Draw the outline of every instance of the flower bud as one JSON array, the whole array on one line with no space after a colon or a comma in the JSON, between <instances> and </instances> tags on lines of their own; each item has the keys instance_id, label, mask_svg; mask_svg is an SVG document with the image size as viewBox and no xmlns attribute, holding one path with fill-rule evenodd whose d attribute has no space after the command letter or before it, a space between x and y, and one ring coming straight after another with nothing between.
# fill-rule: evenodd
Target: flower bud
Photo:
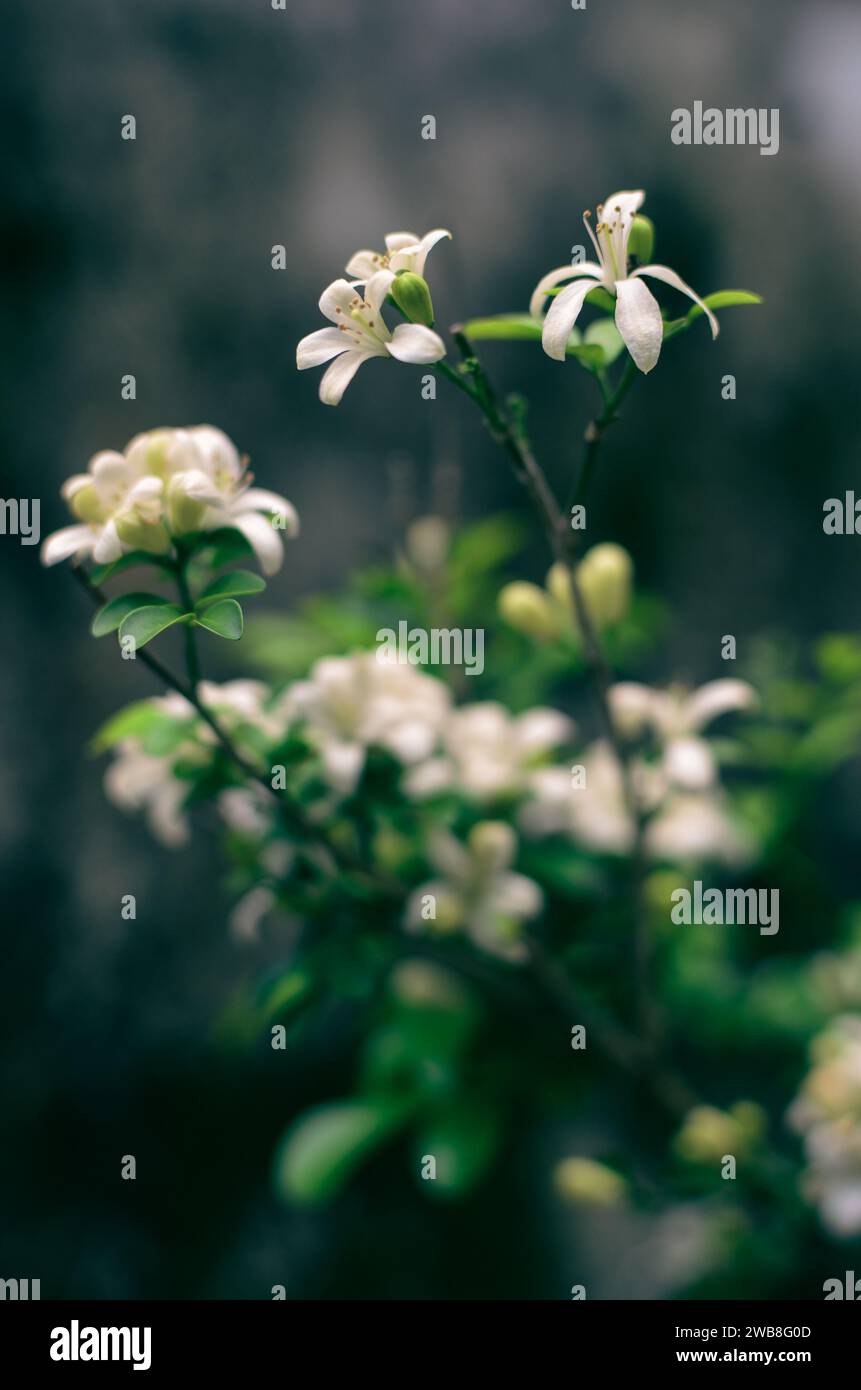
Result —
<instances>
[{"instance_id":1,"label":"flower bud","mask_svg":"<svg viewBox=\"0 0 861 1390\"><path fill-rule=\"evenodd\" d=\"M628 241L628 254L636 256L640 264L650 264L653 255L655 232L654 225L650 218L642 214L637 214L634 218Z\"/></svg>"},{"instance_id":2,"label":"flower bud","mask_svg":"<svg viewBox=\"0 0 861 1390\"><path fill-rule=\"evenodd\" d=\"M516 838L514 830L507 823L500 821L482 821L474 826L468 837L469 847L479 866L490 875L508 867L513 860L516 848Z\"/></svg>"},{"instance_id":3,"label":"flower bud","mask_svg":"<svg viewBox=\"0 0 861 1390\"><path fill-rule=\"evenodd\" d=\"M104 509L94 484L90 483L83 484L67 491L65 495L72 513L82 522L93 525L104 523Z\"/></svg>"},{"instance_id":4,"label":"flower bud","mask_svg":"<svg viewBox=\"0 0 861 1390\"><path fill-rule=\"evenodd\" d=\"M545 592L534 583L516 581L505 585L498 595L498 609L503 620L516 630L530 637L544 639L553 637L558 631L556 616Z\"/></svg>"},{"instance_id":5,"label":"flower bud","mask_svg":"<svg viewBox=\"0 0 861 1390\"><path fill-rule=\"evenodd\" d=\"M114 518L117 534L124 545L153 554L166 554L170 549L170 539L162 523L145 520L135 509L131 508L120 513Z\"/></svg>"},{"instance_id":6,"label":"flower bud","mask_svg":"<svg viewBox=\"0 0 861 1390\"><path fill-rule=\"evenodd\" d=\"M546 586L551 596L562 609L569 615L574 616L574 604L568 567L560 562L556 562L549 570L546 577Z\"/></svg>"},{"instance_id":7,"label":"flower bud","mask_svg":"<svg viewBox=\"0 0 861 1390\"><path fill-rule=\"evenodd\" d=\"M594 622L600 627L619 622L626 614L630 606L632 577L632 563L629 555L622 547L613 543L603 543L592 548L577 568L576 575L587 609Z\"/></svg>"},{"instance_id":8,"label":"flower bud","mask_svg":"<svg viewBox=\"0 0 861 1390\"><path fill-rule=\"evenodd\" d=\"M624 1199L627 1189L627 1184L621 1175L603 1164L587 1158L569 1158L556 1165L553 1177L555 1187L561 1196L573 1202L604 1206L616 1206Z\"/></svg>"},{"instance_id":9,"label":"flower bud","mask_svg":"<svg viewBox=\"0 0 861 1390\"><path fill-rule=\"evenodd\" d=\"M434 322L434 312L429 288L424 278L410 271L398 272L390 288L390 293L395 302L408 319L412 322L430 327Z\"/></svg>"},{"instance_id":10,"label":"flower bud","mask_svg":"<svg viewBox=\"0 0 861 1390\"><path fill-rule=\"evenodd\" d=\"M166 493L166 515L171 532L175 535L180 535L200 529L209 503L217 500L218 495L210 478L201 470L189 470L174 475L168 482Z\"/></svg>"},{"instance_id":11,"label":"flower bud","mask_svg":"<svg viewBox=\"0 0 861 1390\"><path fill-rule=\"evenodd\" d=\"M441 570L448 554L450 539L450 528L444 519L438 516L430 515L416 519L408 528L405 540L405 546L408 557L416 568L424 573L433 574Z\"/></svg>"}]
</instances>

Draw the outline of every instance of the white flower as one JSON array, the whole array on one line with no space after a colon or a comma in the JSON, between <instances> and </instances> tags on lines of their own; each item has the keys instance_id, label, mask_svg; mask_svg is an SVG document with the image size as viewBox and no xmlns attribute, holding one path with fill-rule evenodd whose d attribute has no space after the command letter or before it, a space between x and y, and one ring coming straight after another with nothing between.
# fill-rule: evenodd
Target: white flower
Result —
<instances>
[{"instance_id":1,"label":"white flower","mask_svg":"<svg viewBox=\"0 0 861 1390\"><path fill-rule=\"evenodd\" d=\"M232 441L221 431L211 426L199 426L187 429L153 432L166 476L166 501L168 522L173 533L231 527L241 532L251 546L264 573L271 575L280 568L283 558L282 532L291 538L298 534L299 522L295 508L287 499L269 490L251 487L252 478ZM138 436L129 447L146 448L150 436Z\"/></svg>"},{"instance_id":2,"label":"white flower","mask_svg":"<svg viewBox=\"0 0 861 1390\"><path fill-rule=\"evenodd\" d=\"M421 765L407 775L404 784L407 793L419 797L453 785L477 800L519 794L529 789L542 758L554 748L574 736L574 724L565 715L548 708L536 708L514 717L498 702L481 702L453 711L442 733L446 756Z\"/></svg>"},{"instance_id":3,"label":"white flower","mask_svg":"<svg viewBox=\"0 0 861 1390\"><path fill-rule=\"evenodd\" d=\"M140 548L160 555L170 550L170 541L162 521L162 479L144 474L137 460L113 451L103 451L91 458L87 473L71 476L62 487L61 494L81 524L63 528L46 538L41 550L42 563L49 566L75 555L91 554L98 564L113 562L128 548Z\"/></svg>"},{"instance_id":4,"label":"white flower","mask_svg":"<svg viewBox=\"0 0 861 1390\"><path fill-rule=\"evenodd\" d=\"M543 893L534 881L509 869L515 858L517 843L515 833L505 822L483 821L472 828L465 845L446 832L438 831L432 836L427 856L442 877L422 885L412 894L407 905L405 924L410 931L428 930L440 932L464 930L479 948L508 960L523 961L528 952L522 938L522 923L540 914L543 904Z\"/></svg>"},{"instance_id":5,"label":"white flower","mask_svg":"<svg viewBox=\"0 0 861 1390\"><path fill-rule=\"evenodd\" d=\"M381 274L384 278L379 281L387 292L398 271L408 271L423 277L427 253L443 238L451 238L451 233L444 229L434 229L421 237L409 232L388 233L385 238L386 251L359 250L351 257L346 266L346 274L358 277L355 284L366 283Z\"/></svg>"},{"instance_id":6,"label":"white flower","mask_svg":"<svg viewBox=\"0 0 861 1390\"><path fill-rule=\"evenodd\" d=\"M756 693L747 682L728 678L709 682L692 693L681 687L658 690L633 682L619 682L609 689L608 700L615 725L625 739L635 739L650 731L656 738L662 755L662 770L668 785L691 791L707 789L717 781L717 768L708 742L698 736L701 729L723 714L752 708L756 703Z\"/></svg>"},{"instance_id":7,"label":"white flower","mask_svg":"<svg viewBox=\"0 0 861 1390\"><path fill-rule=\"evenodd\" d=\"M451 705L445 684L407 665L389 665L378 662L376 652L365 652L346 657L325 658L315 663L308 680L292 684L284 694L281 708L288 719L303 719L321 754L328 783L337 791L346 795L353 791L364 767L366 751L371 745L385 749L406 766L428 758L435 748Z\"/></svg>"},{"instance_id":8,"label":"white flower","mask_svg":"<svg viewBox=\"0 0 861 1390\"><path fill-rule=\"evenodd\" d=\"M625 792L621 770L614 751L606 740L598 740L582 754L583 783L575 786L569 768L555 767L537 770L532 780L532 799L521 808L518 819L525 833L538 836L563 832L591 851L614 855L630 854L635 844L635 825ZM738 866L750 860L752 846L731 818L722 790L715 786L700 792L681 792L672 786L661 767L635 757L631 763L632 786L639 807L648 816L644 838L644 849L650 859L679 863L714 862Z\"/></svg>"},{"instance_id":9,"label":"white flower","mask_svg":"<svg viewBox=\"0 0 861 1390\"><path fill-rule=\"evenodd\" d=\"M790 1126L803 1135L808 1166L803 1183L805 1195L817 1205L824 1225L837 1237L852 1237L861 1233L861 1015L843 1015L832 1021L826 1030L815 1038L811 1048L813 1065L787 1115Z\"/></svg>"},{"instance_id":10,"label":"white flower","mask_svg":"<svg viewBox=\"0 0 861 1390\"><path fill-rule=\"evenodd\" d=\"M366 283L363 297L355 285L339 278L324 290L319 302L320 311L336 326L315 331L301 340L297 348L297 368L302 371L332 361L321 379L319 394L324 404L337 405L359 366L372 357L392 357L404 362L426 365L445 357L445 345L434 331L421 324L401 323L391 332L380 313L393 277L388 270L381 270Z\"/></svg>"},{"instance_id":11,"label":"white flower","mask_svg":"<svg viewBox=\"0 0 861 1390\"><path fill-rule=\"evenodd\" d=\"M136 435L121 454L109 451L94 455L86 474L75 475L65 483L61 492L82 524L62 529L45 539L41 559L47 566L74 555L91 554L97 563L110 563L132 548L163 555L171 550L171 538L190 531L232 527L244 534L267 575L279 569L284 553L279 530L293 537L298 531L298 518L292 504L277 494L250 486L251 476L232 442L223 432L209 425L185 429L163 428Z\"/></svg>"},{"instance_id":12,"label":"white flower","mask_svg":"<svg viewBox=\"0 0 861 1390\"><path fill-rule=\"evenodd\" d=\"M557 295L544 320L542 339L545 352L555 360L564 360L569 336L588 293L599 285L616 298L615 322L633 360L642 372L648 373L657 363L663 339L663 323L659 306L641 277L650 277L663 282L689 296L707 315L715 339L719 330L717 319L691 288L671 268L658 264L641 266L628 275L628 242L635 215L646 196L642 190L617 192L598 208L598 225L593 233L589 213L584 213L584 223L597 253L597 261L558 267L542 277L531 297L530 312L538 318L547 294L566 280L574 281Z\"/></svg>"},{"instance_id":13,"label":"white flower","mask_svg":"<svg viewBox=\"0 0 861 1390\"><path fill-rule=\"evenodd\" d=\"M154 837L169 848L177 848L187 843L190 833L188 820L183 809L190 785L176 778L173 771L173 757L153 756L143 752L137 739L128 739L121 742L114 751L115 759L105 773L104 786L107 797L123 810L134 811L145 809L149 825Z\"/></svg>"}]
</instances>

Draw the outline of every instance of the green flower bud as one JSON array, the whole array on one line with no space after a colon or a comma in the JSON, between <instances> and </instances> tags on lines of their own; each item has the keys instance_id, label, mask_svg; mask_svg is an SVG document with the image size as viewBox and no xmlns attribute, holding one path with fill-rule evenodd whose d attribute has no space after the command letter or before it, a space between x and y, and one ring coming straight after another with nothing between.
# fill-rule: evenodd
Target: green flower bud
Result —
<instances>
[{"instance_id":1,"label":"green flower bud","mask_svg":"<svg viewBox=\"0 0 861 1390\"><path fill-rule=\"evenodd\" d=\"M118 536L124 544L134 549L138 549L154 554L166 554L171 548L170 539L162 523L143 520L137 512L131 509L118 515L114 518Z\"/></svg>"},{"instance_id":2,"label":"green flower bud","mask_svg":"<svg viewBox=\"0 0 861 1390\"><path fill-rule=\"evenodd\" d=\"M587 1158L569 1158L557 1164L553 1175L555 1187L562 1197L573 1202L604 1206L617 1206L624 1200L627 1190L627 1184L622 1176L603 1164Z\"/></svg>"},{"instance_id":3,"label":"green flower bud","mask_svg":"<svg viewBox=\"0 0 861 1390\"><path fill-rule=\"evenodd\" d=\"M556 615L546 593L538 586L530 582L516 581L504 586L498 596L498 609L503 620L516 630L530 637L541 639L553 638L559 630Z\"/></svg>"},{"instance_id":4,"label":"green flower bud","mask_svg":"<svg viewBox=\"0 0 861 1390\"><path fill-rule=\"evenodd\" d=\"M390 293L396 304L410 321L430 327L434 321L434 312L429 288L424 278L410 271L398 272L390 288Z\"/></svg>"},{"instance_id":5,"label":"green flower bud","mask_svg":"<svg viewBox=\"0 0 861 1390\"><path fill-rule=\"evenodd\" d=\"M480 868L488 874L493 874L508 867L512 862L516 849L516 836L511 826L501 821L482 821L475 825L469 834L468 841L470 850Z\"/></svg>"},{"instance_id":6,"label":"green flower bud","mask_svg":"<svg viewBox=\"0 0 861 1390\"><path fill-rule=\"evenodd\" d=\"M592 548L577 568L576 575L586 606L594 622L600 627L619 622L626 614L630 605L633 567L630 557L622 547L613 543L603 543Z\"/></svg>"},{"instance_id":7,"label":"green flower bud","mask_svg":"<svg viewBox=\"0 0 861 1390\"><path fill-rule=\"evenodd\" d=\"M69 497L69 507L73 514L81 521L88 524L100 524L105 520L103 507L94 484L87 484L76 489Z\"/></svg>"},{"instance_id":8,"label":"green flower bud","mask_svg":"<svg viewBox=\"0 0 861 1390\"><path fill-rule=\"evenodd\" d=\"M638 214L634 218L628 242L628 254L636 256L640 264L647 264L651 262L654 247L655 231L653 222L646 215Z\"/></svg>"}]
</instances>

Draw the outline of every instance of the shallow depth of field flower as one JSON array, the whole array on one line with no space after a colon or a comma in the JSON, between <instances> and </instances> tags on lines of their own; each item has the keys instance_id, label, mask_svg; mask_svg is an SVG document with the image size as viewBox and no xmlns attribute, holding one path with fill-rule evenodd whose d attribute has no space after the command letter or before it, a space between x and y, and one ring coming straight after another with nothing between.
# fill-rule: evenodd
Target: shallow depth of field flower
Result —
<instances>
[{"instance_id":1,"label":"shallow depth of field flower","mask_svg":"<svg viewBox=\"0 0 861 1390\"><path fill-rule=\"evenodd\" d=\"M858 753L861 646L838 633L801 659L770 638L729 669L716 657L697 673L673 669L670 612L641 585L637 556L603 533L591 480L614 465L605 436L627 406L631 384L682 349L708 348L686 330L703 314L717 336L717 311L760 302L752 292L728 289L702 299L653 255L640 191L615 194L598 209L594 262L557 267L539 280L528 307L442 326L425 276L429 254L450 232L380 234L381 251L357 250L318 300L328 324L297 344L297 368L325 367L319 398L337 406L361 364L374 358L428 367L444 400L458 400L524 488L522 513L464 523L427 515L391 540L390 559L354 576L345 588L254 613L299 526L292 503L252 478L248 461L218 428L154 429L94 458L62 488L74 521L45 540L44 564L66 561L93 604L92 636L115 642L165 688L116 712L94 737L110 799L173 850L185 845L199 822L219 835L226 863L225 919L238 952L266 951L278 965L225 1006L224 1040L241 1051L279 1033L314 1074L314 1048L334 1017L350 1062L351 1090L331 1095L328 1071L312 1104L281 1117L271 1181L283 1200L323 1205L383 1158L404 1165L429 1200L469 1201L514 1136L544 1127L531 1155L540 1198L581 1219L695 1222L697 1252L671 1290L680 1297L723 1295L751 1271L778 1297L784 1265L816 1242L843 1240L861 1232L860 927L837 913L809 848L807 816L833 774ZM535 441L545 434L518 393L498 388L484 355L500 350L573 360L563 403L583 453L573 469L568 446L545 472ZM719 888L783 891L780 935L763 938L740 925L674 924L669 895L696 878ZM451 633L481 628L488 660L468 681L454 661L384 660L378 635L401 624ZM694 300L685 318L667 319L644 280L656 280ZM290 476L286 459L254 460L269 482ZM211 679L215 651L231 678ZM546 549L537 566L529 544L538 536Z\"/></svg>"}]
</instances>

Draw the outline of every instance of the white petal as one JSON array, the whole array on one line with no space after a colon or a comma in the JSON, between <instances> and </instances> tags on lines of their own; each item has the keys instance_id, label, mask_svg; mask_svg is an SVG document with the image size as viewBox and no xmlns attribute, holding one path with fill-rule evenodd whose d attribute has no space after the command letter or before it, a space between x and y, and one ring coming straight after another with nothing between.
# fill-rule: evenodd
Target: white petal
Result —
<instances>
[{"instance_id":1,"label":"white petal","mask_svg":"<svg viewBox=\"0 0 861 1390\"><path fill-rule=\"evenodd\" d=\"M671 739L665 750L664 765L667 776L672 783L687 790L697 791L704 790L716 781L716 766L709 746L702 738L692 736Z\"/></svg>"},{"instance_id":2,"label":"white petal","mask_svg":"<svg viewBox=\"0 0 861 1390\"><path fill-rule=\"evenodd\" d=\"M366 284L364 294L365 301L378 313L385 300L395 276L393 271L386 269L376 271Z\"/></svg>"},{"instance_id":3,"label":"white petal","mask_svg":"<svg viewBox=\"0 0 861 1390\"><path fill-rule=\"evenodd\" d=\"M88 473L71 476L65 481L60 490L60 494L63 499L68 501L83 487L92 484L93 480L92 476Z\"/></svg>"},{"instance_id":4,"label":"white petal","mask_svg":"<svg viewBox=\"0 0 861 1390\"><path fill-rule=\"evenodd\" d=\"M334 789L346 795L350 794L354 791L364 767L365 753L360 744L330 740L322 747L322 758L327 780Z\"/></svg>"},{"instance_id":5,"label":"white petal","mask_svg":"<svg viewBox=\"0 0 861 1390\"><path fill-rule=\"evenodd\" d=\"M349 317L350 308L356 297L356 288L343 278L339 278L330 284L323 292L319 301L319 307L324 316L334 323L338 323Z\"/></svg>"},{"instance_id":6,"label":"white petal","mask_svg":"<svg viewBox=\"0 0 861 1390\"><path fill-rule=\"evenodd\" d=\"M379 254L368 249L364 249L357 252L351 257L345 268L347 274L357 277L362 282L366 281L379 270Z\"/></svg>"},{"instance_id":7,"label":"white petal","mask_svg":"<svg viewBox=\"0 0 861 1390\"><path fill-rule=\"evenodd\" d=\"M608 703L613 720L619 732L626 738L638 738L654 717L655 693L649 687L635 682L618 682L608 689Z\"/></svg>"},{"instance_id":8,"label":"white petal","mask_svg":"<svg viewBox=\"0 0 861 1390\"><path fill-rule=\"evenodd\" d=\"M642 281L634 278L627 278L616 282L617 301L615 317L616 325L637 367L644 373L650 372L657 362L660 353L663 336L663 323L657 301Z\"/></svg>"},{"instance_id":9,"label":"white petal","mask_svg":"<svg viewBox=\"0 0 861 1390\"><path fill-rule=\"evenodd\" d=\"M595 287L597 281L593 278L579 280L563 289L555 299L545 319L542 334L542 343L545 353L555 360L564 361L569 337L587 294Z\"/></svg>"},{"instance_id":10,"label":"white petal","mask_svg":"<svg viewBox=\"0 0 861 1390\"><path fill-rule=\"evenodd\" d=\"M598 263L584 262L577 265L569 264L554 269L545 274L538 283L530 299L529 312L534 318L540 318L546 295L564 281L583 276L599 280L603 277L603 269Z\"/></svg>"},{"instance_id":11,"label":"white petal","mask_svg":"<svg viewBox=\"0 0 861 1390\"><path fill-rule=\"evenodd\" d=\"M411 245L403 248L390 255L390 266L395 271L403 269L410 270L419 275L424 275L424 269L427 256L429 252L437 242L444 238L451 238L451 233L444 229L436 229L426 234L417 245Z\"/></svg>"},{"instance_id":12,"label":"white petal","mask_svg":"<svg viewBox=\"0 0 861 1390\"><path fill-rule=\"evenodd\" d=\"M726 712L751 708L757 703L756 691L747 682L737 679L727 678L706 683L692 694L684 704L684 721L686 728L692 731L700 729Z\"/></svg>"},{"instance_id":13,"label":"white petal","mask_svg":"<svg viewBox=\"0 0 861 1390\"><path fill-rule=\"evenodd\" d=\"M385 235L385 241L386 247L389 254L402 250L407 247L418 244L421 240L416 234L409 232L398 232Z\"/></svg>"},{"instance_id":14,"label":"white petal","mask_svg":"<svg viewBox=\"0 0 861 1390\"><path fill-rule=\"evenodd\" d=\"M367 349L351 349L340 356L328 367L320 383L319 394L320 400L327 405L338 405L347 387L361 364L369 358L383 354L382 346L380 352Z\"/></svg>"},{"instance_id":15,"label":"white petal","mask_svg":"<svg viewBox=\"0 0 861 1390\"><path fill-rule=\"evenodd\" d=\"M539 707L527 711L516 718L515 723L518 744L523 751L535 752L547 750L569 739L575 731L574 723L565 715L550 708Z\"/></svg>"},{"instance_id":16,"label":"white petal","mask_svg":"<svg viewBox=\"0 0 861 1390\"><path fill-rule=\"evenodd\" d=\"M231 516L230 524L242 533L249 542L264 573L271 576L280 569L283 559L283 547L279 531L274 527L269 519L253 511Z\"/></svg>"},{"instance_id":17,"label":"white petal","mask_svg":"<svg viewBox=\"0 0 861 1390\"><path fill-rule=\"evenodd\" d=\"M446 348L441 338L429 328L418 324L400 324L394 331L391 341L386 345L389 353L400 361L417 364L429 364L437 361L445 356Z\"/></svg>"},{"instance_id":18,"label":"white petal","mask_svg":"<svg viewBox=\"0 0 861 1390\"><path fill-rule=\"evenodd\" d=\"M645 190L634 190L617 192L607 197L603 205L603 214L605 220L611 219L615 216L627 217L640 209L645 197Z\"/></svg>"},{"instance_id":19,"label":"white petal","mask_svg":"<svg viewBox=\"0 0 861 1390\"><path fill-rule=\"evenodd\" d=\"M299 518L295 508L288 500L277 494L266 489L248 488L238 499L242 511L259 511L278 514L284 523L278 529L288 536L295 537L299 532Z\"/></svg>"},{"instance_id":20,"label":"white petal","mask_svg":"<svg viewBox=\"0 0 861 1390\"><path fill-rule=\"evenodd\" d=\"M710 325L713 339L717 338L719 331L719 325L716 317L697 294L671 269L662 265L648 265L639 268L633 272L633 276L644 276L654 278L667 284L685 294L704 310Z\"/></svg>"},{"instance_id":21,"label":"white petal","mask_svg":"<svg viewBox=\"0 0 861 1390\"><path fill-rule=\"evenodd\" d=\"M265 886L258 886L248 891L235 905L228 918L228 927L232 936L239 941L252 943L259 940L259 930L262 920L275 904L274 894Z\"/></svg>"},{"instance_id":22,"label":"white petal","mask_svg":"<svg viewBox=\"0 0 861 1390\"><path fill-rule=\"evenodd\" d=\"M296 347L296 362L298 370L303 370L321 365L350 348L350 339L337 328L324 328L311 333L302 339Z\"/></svg>"},{"instance_id":23,"label":"white petal","mask_svg":"<svg viewBox=\"0 0 861 1390\"><path fill-rule=\"evenodd\" d=\"M114 521L110 520L103 528L93 548L93 557L98 564L109 563L119 558L123 551L122 544L117 533Z\"/></svg>"},{"instance_id":24,"label":"white petal","mask_svg":"<svg viewBox=\"0 0 861 1390\"><path fill-rule=\"evenodd\" d=\"M82 524L62 528L46 538L40 552L41 563L46 566L51 566L64 560L77 553L91 551L95 542L95 535L88 526Z\"/></svg>"}]
</instances>

